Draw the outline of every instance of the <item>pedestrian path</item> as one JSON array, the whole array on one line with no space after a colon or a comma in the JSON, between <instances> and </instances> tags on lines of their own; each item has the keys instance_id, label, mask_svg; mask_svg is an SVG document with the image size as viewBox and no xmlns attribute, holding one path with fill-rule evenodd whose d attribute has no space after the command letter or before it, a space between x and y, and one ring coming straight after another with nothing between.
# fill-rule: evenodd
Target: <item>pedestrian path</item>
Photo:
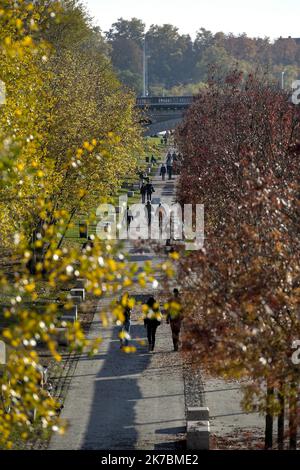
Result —
<instances>
[{"instance_id":1,"label":"pedestrian path","mask_svg":"<svg viewBox=\"0 0 300 470\"><path fill-rule=\"evenodd\" d=\"M103 328L96 313L88 338L94 339L100 336L104 339L98 354L92 359L83 354L78 363L66 400L62 416L70 424L65 436L53 436L50 445L51 450L59 449L76 450L82 449L105 450L127 450L131 449L152 450L175 450L180 448L185 431L185 403L182 365L179 352L174 354L170 326L164 323L158 328L155 354L148 354L146 345L138 344L136 354L126 355L121 351L118 336L118 329L114 327ZM163 181L157 176L152 179L155 190L154 197L160 198L162 202L171 203L174 197L174 181ZM151 249L136 253L131 243L126 242L126 246L132 262L142 265L148 258L156 265L161 261L160 257ZM145 329L138 317L133 317L131 337L145 339ZM105 308L102 300L99 304L99 308ZM142 294L149 295L154 293L150 290ZM141 294L138 289L135 294Z\"/></svg>"}]
</instances>

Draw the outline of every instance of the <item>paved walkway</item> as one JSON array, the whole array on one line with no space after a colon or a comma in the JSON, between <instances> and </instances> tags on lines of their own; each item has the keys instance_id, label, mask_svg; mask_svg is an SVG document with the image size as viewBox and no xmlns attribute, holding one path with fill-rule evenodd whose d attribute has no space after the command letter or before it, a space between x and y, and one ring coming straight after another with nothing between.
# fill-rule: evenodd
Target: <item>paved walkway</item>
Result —
<instances>
[{"instance_id":1,"label":"paved walkway","mask_svg":"<svg viewBox=\"0 0 300 470\"><path fill-rule=\"evenodd\" d=\"M204 405L208 407L210 411L210 418L211 434L217 438L217 443L214 447L220 447L230 448L229 445L235 448L246 447L249 445L254 447L254 442L263 440L265 422L264 417L256 413L247 413L242 410L241 403L243 396L240 382L236 381L226 381L222 379L214 378L203 376L204 388Z\"/></svg>"},{"instance_id":2,"label":"paved walkway","mask_svg":"<svg viewBox=\"0 0 300 470\"><path fill-rule=\"evenodd\" d=\"M119 350L118 328L103 328L96 313L88 338L93 339L100 336L104 339L97 356L90 358L83 354L79 361L66 400L62 418L68 420L69 428L63 437L53 436L50 445L51 450L59 449L76 450L80 449L111 450L139 449L146 450L173 450L179 447L185 431L185 408L184 387L180 355L173 352L170 328L165 322L158 328L156 350L154 354L148 354L146 346L139 345L136 354L126 355ZM158 197L168 204L172 201L174 192L174 181L163 182L158 176L152 179L156 191L153 197ZM150 259L155 263L160 261L157 255L151 251L147 253L136 253L128 243L127 248L131 256L131 262L137 262L142 266L145 260ZM145 338L145 329L137 317L133 316L131 334L133 338ZM143 292L147 298L152 292Z\"/></svg>"},{"instance_id":3,"label":"paved walkway","mask_svg":"<svg viewBox=\"0 0 300 470\"><path fill-rule=\"evenodd\" d=\"M69 428L63 437L53 436L50 445L51 450L59 449L76 450L82 449L105 450L172 450L181 449L182 441L185 436L185 403L183 376L180 354L172 352L172 342L169 326L164 323L158 328L156 350L154 354L149 354L146 347L137 344L137 353L127 356L119 350L118 328L103 328L96 313L89 335L90 340L102 336L103 341L98 354L92 359L83 354L78 363L66 400L62 418L68 420ZM201 390L192 390L187 394L188 402L195 406L208 406L210 410L211 434L219 438L226 448L237 448L243 440L245 447L250 433L257 437L263 436L264 420L257 414L247 414L242 411L240 404L242 397L240 383L206 377L201 373ZM175 181L163 183L159 177L155 177L153 181L156 191L153 197L161 198L162 202L171 203L174 196ZM131 243L127 241L126 248L132 262L138 263L141 267L146 260L150 259L154 265L162 260L153 251L143 252L136 252ZM131 332L133 339L145 339L145 329L134 313ZM153 291L143 291L146 300ZM101 300L98 310L107 306ZM212 447L220 447L220 440L216 446L212 437ZM141 296L141 290L132 293Z\"/></svg>"}]
</instances>

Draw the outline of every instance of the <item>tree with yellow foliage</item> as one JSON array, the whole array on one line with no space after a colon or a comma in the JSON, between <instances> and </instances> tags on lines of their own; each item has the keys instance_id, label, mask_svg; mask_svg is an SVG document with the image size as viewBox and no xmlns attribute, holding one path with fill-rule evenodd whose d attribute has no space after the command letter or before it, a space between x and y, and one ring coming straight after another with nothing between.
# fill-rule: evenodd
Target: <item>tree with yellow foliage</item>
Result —
<instances>
[{"instance_id":1,"label":"tree with yellow foliage","mask_svg":"<svg viewBox=\"0 0 300 470\"><path fill-rule=\"evenodd\" d=\"M38 2L0 0L0 79L6 84L7 94L6 105L0 108L0 251L1 255L0 274L1 291L6 304L0 314L6 325L0 333L10 352L0 383L0 445L12 448L14 444L12 436L17 429L23 439L27 439L33 430L32 417L33 409L43 429L64 432L57 414L57 404L40 385L41 379L37 343L44 343L57 362L61 360L57 345L57 328L61 326L57 301L43 302L44 291L54 297L62 284L68 285L78 278L84 278L87 291L99 297L120 292L132 284L135 275L142 287L151 276L150 267L138 275L136 265L128 266L119 248L111 242L96 241L88 250L82 251L80 244L65 244L64 238L67 228L80 211L85 210L87 214L121 185L126 175L135 170L137 156L143 152L142 141L135 114L133 96L123 89L113 73L97 31L93 31L84 12L76 1ZM99 343L88 344L79 323L67 325L67 335L71 350L81 351L87 346L92 353ZM108 321L123 320L123 314L120 309L114 309ZM69 308L73 305L67 301L64 308Z\"/></svg>"}]
</instances>

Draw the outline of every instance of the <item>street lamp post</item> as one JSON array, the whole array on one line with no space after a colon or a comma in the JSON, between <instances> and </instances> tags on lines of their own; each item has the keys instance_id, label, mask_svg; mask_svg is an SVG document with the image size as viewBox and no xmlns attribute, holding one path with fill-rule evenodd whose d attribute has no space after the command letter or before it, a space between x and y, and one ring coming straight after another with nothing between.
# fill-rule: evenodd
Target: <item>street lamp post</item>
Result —
<instances>
[{"instance_id":1,"label":"street lamp post","mask_svg":"<svg viewBox=\"0 0 300 470\"><path fill-rule=\"evenodd\" d=\"M285 71L282 71L281 74L281 87L283 91L284 89L284 84L285 86L284 81Z\"/></svg>"},{"instance_id":2,"label":"street lamp post","mask_svg":"<svg viewBox=\"0 0 300 470\"><path fill-rule=\"evenodd\" d=\"M143 96L146 97L149 95L148 86L148 64L147 45L147 33L146 33L144 38L143 53Z\"/></svg>"}]
</instances>

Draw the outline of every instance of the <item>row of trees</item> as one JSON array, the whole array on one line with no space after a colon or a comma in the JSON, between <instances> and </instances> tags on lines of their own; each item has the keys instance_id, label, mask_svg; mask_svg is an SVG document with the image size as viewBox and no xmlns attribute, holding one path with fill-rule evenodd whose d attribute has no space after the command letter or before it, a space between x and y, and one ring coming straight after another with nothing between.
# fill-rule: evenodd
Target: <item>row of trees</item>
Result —
<instances>
[{"instance_id":1,"label":"row of trees","mask_svg":"<svg viewBox=\"0 0 300 470\"><path fill-rule=\"evenodd\" d=\"M198 84L206 81L208 72L211 65L217 65L226 74L237 64L240 69L249 72L258 68L268 70L270 77L278 83L281 77L281 72L285 70L287 83L290 84L292 80L298 78L300 62L300 43L291 38L277 40L273 43L267 38L251 38L244 34L237 36L220 32L215 34L203 28L199 30L194 41L189 35L180 34L178 28L169 24L160 26L152 25L147 33L146 45L149 64L149 80L151 93L165 93L178 94L177 86L181 86L180 92L187 93L193 92L192 84ZM134 89L137 93L142 93L143 44L146 31L145 24L137 18L127 20L120 18L106 34L107 43L110 47L112 62L122 81Z\"/></svg>"},{"instance_id":2,"label":"row of trees","mask_svg":"<svg viewBox=\"0 0 300 470\"><path fill-rule=\"evenodd\" d=\"M205 204L205 249L194 253L181 261L181 275L187 312L184 346L192 361L200 364L215 375L220 375L227 379L242 379L244 384L244 410L249 411L258 410L266 415L266 448L273 446L273 417L278 416L278 447L283 448L285 411L289 407L289 428L290 448L295 448L298 422L297 407L299 388L299 367L293 359L293 342L300 339L300 277L299 254L300 194L299 190L300 150L299 108L291 104L288 95L253 75L246 76L235 70L222 81L211 80L209 87L198 96L177 133L177 143L184 157L178 191L178 198L183 203Z\"/></svg>"},{"instance_id":3,"label":"row of trees","mask_svg":"<svg viewBox=\"0 0 300 470\"><path fill-rule=\"evenodd\" d=\"M60 296L60 287L74 286L76 278L85 278L87 291L99 297L105 293L120 292L123 286L130 286L137 269L134 265L128 269L124 256L112 243L95 240L93 246L82 252L81 245L64 243L65 232L80 212L88 214L119 188L128 174L135 171L138 156L143 155L143 142L134 107L134 95L125 90L115 75L106 53L106 46L98 30L93 28L84 10L76 0L30 2L26 0L2 0L0 4L0 79L6 85L6 104L0 107L0 302L0 339L5 341L9 354L4 374L0 379L0 446L14 447L13 435L25 441L33 430L32 422L33 410L42 429L64 432L57 415L57 404L40 385L41 377L37 344L42 343L58 362L61 358L57 346L57 327L61 326L58 304L64 304L65 310L72 307L69 301ZM68 325L66 334L72 349L79 350L88 345L79 323ZM122 311L115 309L111 318L123 320ZM148 275L139 272L138 279L144 286ZM91 343L89 347L92 352L97 344Z\"/></svg>"},{"instance_id":4,"label":"row of trees","mask_svg":"<svg viewBox=\"0 0 300 470\"><path fill-rule=\"evenodd\" d=\"M21 64L19 51L1 56L1 79L6 84L7 104L1 110L1 132L22 144L18 151L18 171L15 185L6 187L1 199L1 222L2 246L13 238L8 235L10 228L16 228L32 215L27 232L32 234L33 226L39 227L43 222L36 220L35 208L31 202L41 194L40 181L47 172L47 187L45 191L55 210L66 210L75 215L83 201L87 209L95 204L95 190L99 197L108 195L119 185L135 164L137 155L142 152L134 108L134 96L126 92L114 75L109 61L103 53L105 49L101 35L90 27L89 21L77 1L63 2L64 8L51 21L36 25L39 31L32 31L32 36L26 36L29 51L22 51ZM1 41L11 42L7 28L1 28ZM33 60L30 47L33 40L39 44ZM27 34L21 18L17 34ZM53 3L44 1L39 8L43 11ZM39 165L43 166L44 172L32 173ZM113 145L115 133L118 137L117 145ZM31 176L21 175L24 170ZM111 136L107 144L104 139ZM85 143L84 150L78 150ZM11 158L6 164L14 162Z\"/></svg>"}]
</instances>

